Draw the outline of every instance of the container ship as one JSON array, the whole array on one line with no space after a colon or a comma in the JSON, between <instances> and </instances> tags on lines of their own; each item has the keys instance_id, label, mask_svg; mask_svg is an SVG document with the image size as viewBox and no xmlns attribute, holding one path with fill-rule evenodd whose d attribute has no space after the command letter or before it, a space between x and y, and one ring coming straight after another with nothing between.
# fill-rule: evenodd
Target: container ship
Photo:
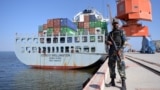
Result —
<instances>
[{"instance_id":1,"label":"container ship","mask_svg":"<svg viewBox=\"0 0 160 90\"><path fill-rule=\"evenodd\" d=\"M25 35L17 34L16 32L15 45L15 53L18 58L21 62L34 68L55 69L74 69L83 68L91 66L96 63L104 57L106 52L105 47L106 49L105 42L105 36L108 33L107 26L109 19L105 19L102 15L101 13L94 9L85 9L75 15L73 21L72 21L67 18L58 18L48 19L45 24L40 25L38 28L38 34L34 35Z\"/></svg>"}]
</instances>

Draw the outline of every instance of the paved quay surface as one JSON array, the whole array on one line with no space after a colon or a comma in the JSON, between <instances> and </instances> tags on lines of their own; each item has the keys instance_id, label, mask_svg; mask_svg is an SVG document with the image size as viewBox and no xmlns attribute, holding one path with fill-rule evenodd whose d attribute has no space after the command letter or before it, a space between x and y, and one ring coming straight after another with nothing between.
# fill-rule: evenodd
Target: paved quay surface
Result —
<instances>
[{"instance_id":1,"label":"paved quay surface","mask_svg":"<svg viewBox=\"0 0 160 90\"><path fill-rule=\"evenodd\" d=\"M125 53L125 55L127 55L135 57L146 60L152 62L159 64L160 64L160 53L151 54L147 54L135 53Z\"/></svg>"},{"instance_id":2,"label":"paved quay surface","mask_svg":"<svg viewBox=\"0 0 160 90\"><path fill-rule=\"evenodd\" d=\"M160 90L160 76L159 76L152 72L131 61L126 59L125 61L126 63L126 75L127 77L126 82L127 86L127 90ZM126 55L127 55L143 59L151 61L149 60L151 60L156 63L160 63L160 53L152 54L148 54L132 53L126 53ZM116 85L115 87L105 87L104 90L121 90L121 82L120 82L121 80L117 71L116 73L117 78L115 79ZM108 72L106 81L105 82L106 84L110 82L110 79L109 72Z\"/></svg>"}]
</instances>

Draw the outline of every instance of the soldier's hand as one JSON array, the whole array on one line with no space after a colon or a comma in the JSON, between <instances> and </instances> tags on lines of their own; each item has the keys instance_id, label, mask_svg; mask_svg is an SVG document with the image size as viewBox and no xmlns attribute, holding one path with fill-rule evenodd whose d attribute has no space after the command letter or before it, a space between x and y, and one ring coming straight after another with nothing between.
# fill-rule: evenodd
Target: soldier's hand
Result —
<instances>
[{"instance_id":1,"label":"soldier's hand","mask_svg":"<svg viewBox=\"0 0 160 90\"><path fill-rule=\"evenodd\" d=\"M112 42L111 41L107 41L107 45L112 45Z\"/></svg>"}]
</instances>

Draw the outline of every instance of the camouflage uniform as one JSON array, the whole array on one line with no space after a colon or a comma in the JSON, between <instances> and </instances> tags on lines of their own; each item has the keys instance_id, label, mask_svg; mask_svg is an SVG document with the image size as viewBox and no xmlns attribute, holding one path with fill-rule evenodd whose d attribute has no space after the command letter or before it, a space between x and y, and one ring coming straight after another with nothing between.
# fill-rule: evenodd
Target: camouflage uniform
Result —
<instances>
[{"instance_id":1,"label":"camouflage uniform","mask_svg":"<svg viewBox=\"0 0 160 90\"><path fill-rule=\"evenodd\" d=\"M108 63L110 74L110 78L112 78L112 79L116 78L115 68L116 66L116 61L117 63L117 67L119 74L122 80L123 78L124 80L126 79L125 68L125 64L124 60L123 56L124 58L123 53L123 47L125 40L125 35L122 30L116 29L118 30L114 30L109 33L110 34L111 34L113 40L116 44L117 48L120 50L120 55L121 61L117 59L120 59L118 58L117 53L114 46L112 45L110 45L109 52L109 59ZM112 38L108 37L108 41L111 41L111 39Z\"/></svg>"}]
</instances>

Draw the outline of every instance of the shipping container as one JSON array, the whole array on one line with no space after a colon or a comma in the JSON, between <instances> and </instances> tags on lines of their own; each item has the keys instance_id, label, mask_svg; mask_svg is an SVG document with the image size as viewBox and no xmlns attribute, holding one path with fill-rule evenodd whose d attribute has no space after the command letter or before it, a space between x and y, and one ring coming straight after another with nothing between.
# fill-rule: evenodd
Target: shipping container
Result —
<instances>
[{"instance_id":1,"label":"shipping container","mask_svg":"<svg viewBox=\"0 0 160 90\"><path fill-rule=\"evenodd\" d=\"M53 19L53 27L56 28L60 28L61 26L60 22L61 24L61 19L59 18L55 19Z\"/></svg>"},{"instance_id":2,"label":"shipping container","mask_svg":"<svg viewBox=\"0 0 160 90\"><path fill-rule=\"evenodd\" d=\"M95 34L95 28L89 28L89 34Z\"/></svg>"},{"instance_id":3,"label":"shipping container","mask_svg":"<svg viewBox=\"0 0 160 90\"><path fill-rule=\"evenodd\" d=\"M87 29L91 26L88 25L91 23L87 22L84 22L84 28Z\"/></svg>"},{"instance_id":4,"label":"shipping container","mask_svg":"<svg viewBox=\"0 0 160 90\"><path fill-rule=\"evenodd\" d=\"M89 27L91 28L95 28L95 23L97 22L89 22Z\"/></svg>"},{"instance_id":5,"label":"shipping container","mask_svg":"<svg viewBox=\"0 0 160 90\"><path fill-rule=\"evenodd\" d=\"M54 28L53 34L55 35L59 35L60 33L60 29L62 28Z\"/></svg>"},{"instance_id":6,"label":"shipping container","mask_svg":"<svg viewBox=\"0 0 160 90\"><path fill-rule=\"evenodd\" d=\"M52 36L52 34L54 30L54 28L48 28L47 31L47 36Z\"/></svg>"},{"instance_id":7,"label":"shipping container","mask_svg":"<svg viewBox=\"0 0 160 90\"><path fill-rule=\"evenodd\" d=\"M84 22L89 22L89 15L84 15Z\"/></svg>"},{"instance_id":8,"label":"shipping container","mask_svg":"<svg viewBox=\"0 0 160 90\"><path fill-rule=\"evenodd\" d=\"M79 35L83 34L85 30L83 29L78 29L77 34Z\"/></svg>"},{"instance_id":9,"label":"shipping container","mask_svg":"<svg viewBox=\"0 0 160 90\"><path fill-rule=\"evenodd\" d=\"M54 24L53 19L48 19L47 22L47 26L48 28L53 27L54 27L53 24Z\"/></svg>"},{"instance_id":10,"label":"shipping container","mask_svg":"<svg viewBox=\"0 0 160 90\"><path fill-rule=\"evenodd\" d=\"M73 29L75 31L77 31L77 25L73 22L71 21L67 18L62 18L61 21L61 27L67 27Z\"/></svg>"},{"instance_id":11,"label":"shipping container","mask_svg":"<svg viewBox=\"0 0 160 90\"><path fill-rule=\"evenodd\" d=\"M80 29L84 28L84 22L78 22L78 28Z\"/></svg>"},{"instance_id":12,"label":"shipping container","mask_svg":"<svg viewBox=\"0 0 160 90\"><path fill-rule=\"evenodd\" d=\"M72 35L76 33L73 29L66 27L61 27L60 33L62 34L60 35L67 35L65 34L69 35Z\"/></svg>"},{"instance_id":13,"label":"shipping container","mask_svg":"<svg viewBox=\"0 0 160 90\"><path fill-rule=\"evenodd\" d=\"M89 15L89 21L92 22L98 21L97 20L96 18L95 15Z\"/></svg>"},{"instance_id":14,"label":"shipping container","mask_svg":"<svg viewBox=\"0 0 160 90\"><path fill-rule=\"evenodd\" d=\"M95 23L95 27L101 27L102 23L101 21L96 21Z\"/></svg>"},{"instance_id":15,"label":"shipping container","mask_svg":"<svg viewBox=\"0 0 160 90\"><path fill-rule=\"evenodd\" d=\"M43 24L43 30L47 30L47 24Z\"/></svg>"},{"instance_id":16,"label":"shipping container","mask_svg":"<svg viewBox=\"0 0 160 90\"><path fill-rule=\"evenodd\" d=\"M103 29L107 29L107 22L101 22L101 28Z\"/></svg>"}]
</instances>

